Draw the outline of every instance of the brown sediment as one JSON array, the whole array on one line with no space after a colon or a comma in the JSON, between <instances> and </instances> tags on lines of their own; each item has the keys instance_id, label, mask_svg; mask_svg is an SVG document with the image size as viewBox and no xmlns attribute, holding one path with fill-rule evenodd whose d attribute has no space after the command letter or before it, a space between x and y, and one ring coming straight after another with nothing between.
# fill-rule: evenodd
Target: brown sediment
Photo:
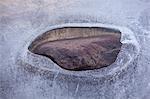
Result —
<instances>
[{"instance_id":1,"label":"brown sediment","mask_svg":"<svg viewBox=\"0 0 150 99\"><path fill-rule=\"evenodd\" d=\"M76 37L68 38L64 36L65 39L49 40L48 40L50 36L45 38L47 39L47 41L43 41L46 39L38 39L43 43L35 44L34 43L34 47L31 50L33 53L45 56L51 59L52 60L61 67L65 69L72 70L84 70L97 69L111 65L115 61L120 50L122 45L120 41L120 33L116 33L107 31L101 31L95 30L102 33L99 35L95 35L96 33L96 31L94 35L91 35L89 30L84 31L86 32L88 31L87 35L89 33L90 36L85 36L81 35L79 36L80 33L77 34L79 35L71 34ZM83 30L79 29L75 31L83 32ZM70 32L70 35L72 31L73 32L73 28ZM69 32L69 30L64 30L68 32ZM58 32L62 32L62 29L61 31ZM64 32L63 32L64 34L66 33ZM103 33L106 32L108 33Z\"/></svg>"}]
</instances>

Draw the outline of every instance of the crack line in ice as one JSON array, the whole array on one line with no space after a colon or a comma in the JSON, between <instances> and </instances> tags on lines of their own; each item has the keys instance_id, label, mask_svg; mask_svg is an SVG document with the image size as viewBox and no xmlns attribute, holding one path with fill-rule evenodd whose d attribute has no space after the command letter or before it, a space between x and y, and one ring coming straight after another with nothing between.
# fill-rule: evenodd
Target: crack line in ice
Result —
<instances>
[{"instance_id":1,"label":"crack line in ice","mask_svg":"<svg viewBox=\"0 0 150 99\"><path fill-rule=\"evenodd\" d=\"M79 83L78 83L75 90L75 95L76 95L79 89Z\"/></svg>"}]
</instances>

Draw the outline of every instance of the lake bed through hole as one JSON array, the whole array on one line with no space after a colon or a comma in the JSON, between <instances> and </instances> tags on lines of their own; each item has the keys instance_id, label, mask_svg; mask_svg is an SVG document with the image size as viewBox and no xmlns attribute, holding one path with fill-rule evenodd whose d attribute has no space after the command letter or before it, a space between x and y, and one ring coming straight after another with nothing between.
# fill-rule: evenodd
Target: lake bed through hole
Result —
<instances>
[{"instance_id":1,"label":"lake bed through hole","mask_svg":"<svg viewBox=\"0 0 150 99\"><path fill-rule=\"evenodd\" d=\"M114 63L121 49L122 43L120 42L121 36L121 32L117 30L113 29L97 27L62 27L64 28L59 28L48 31L41 35L36 38L30 45L28 49L33 53L36 54L47 57L50 59L59 66L64 69L75 71L79 71L88 70L98 69L109 66L113 63Z\"/></svg>"}]
</instances>

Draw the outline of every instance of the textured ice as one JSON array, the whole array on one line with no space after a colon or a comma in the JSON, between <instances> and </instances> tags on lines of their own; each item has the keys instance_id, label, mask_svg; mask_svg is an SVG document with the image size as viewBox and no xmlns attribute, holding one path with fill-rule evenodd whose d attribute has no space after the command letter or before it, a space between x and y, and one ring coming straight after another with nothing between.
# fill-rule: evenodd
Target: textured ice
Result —
<instances>
[{"instance_id":1,"label":"textured ice","mask_svg":"<svg viewBox=\"0 0 150 99\"><path fill-rule=\"evenodd\" d=\"M150 4L149 0L80 0L10 0L1 0L0 3L0 99L71 99L150 99L150 66L150 31L149 27L150 23L150 19L149 14ZM111 28L119 30L122 34L121 41L123 44L122 48L115 63L110 66L106 68L96 70L80 71L69 71L62 69L47 58L42 56L36 55L28 51L28 47L35 38L46 31L51 29L65 26L88 26L90 27L95 26Z\"/></svg>"}]
</instances>

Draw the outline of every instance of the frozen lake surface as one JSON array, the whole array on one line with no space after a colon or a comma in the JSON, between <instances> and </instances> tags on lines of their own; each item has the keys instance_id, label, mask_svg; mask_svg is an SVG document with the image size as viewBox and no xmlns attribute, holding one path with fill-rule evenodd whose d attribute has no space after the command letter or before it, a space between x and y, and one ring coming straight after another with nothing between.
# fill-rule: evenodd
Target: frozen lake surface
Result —
<instances>
[{"instance_id":1,"label":"frozen lake surface","mask_svg":"<svg viewBox=\"0 0 150 99\"><path fill-rule=\"evenodd\" d=\"M0 3L0 99L69 99L149 99L150 97L150 52L150 0L23 0L1 0ZM28 47L35 38L48 30L66 26L80 26L82 27L86 26L90 27L94 26L111 28L119 30L122 34L121 42L123 43L122 49L115 63L107 68L97 70L79 71L70 71L64 70L60 68L55 64L51 61L44 57L31 53L28 49Z\"/></svg>"}]
</instances>

